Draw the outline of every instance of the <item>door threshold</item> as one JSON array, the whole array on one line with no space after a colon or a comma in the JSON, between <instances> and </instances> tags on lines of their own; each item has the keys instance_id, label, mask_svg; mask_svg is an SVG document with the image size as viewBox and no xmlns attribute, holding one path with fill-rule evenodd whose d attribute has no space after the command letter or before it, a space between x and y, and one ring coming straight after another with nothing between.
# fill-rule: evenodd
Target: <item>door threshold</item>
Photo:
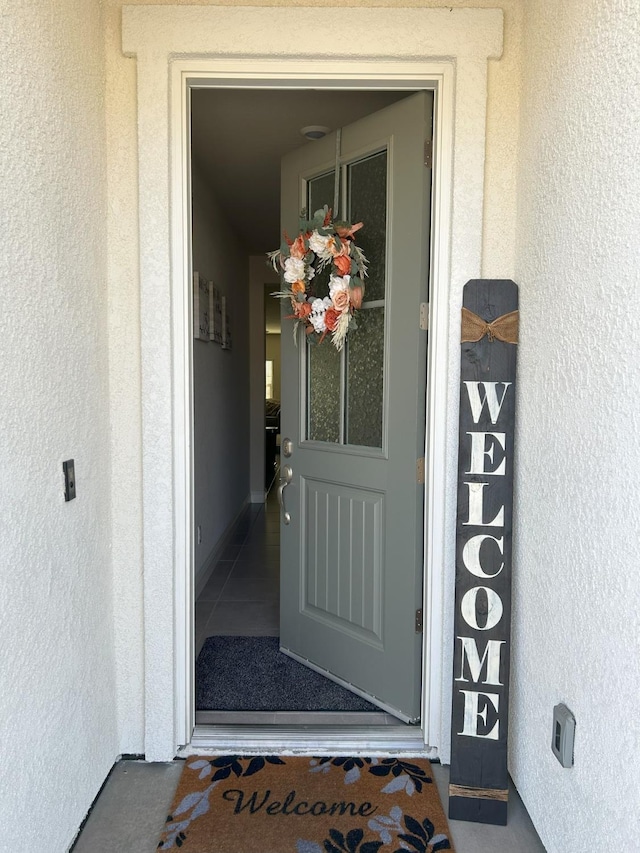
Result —
<instances>
[{"instance_id":1,"label":"door threshold","mask_svg":"<svg viewBox=\"0 0 640 853\"><path fill-rule=\"evenodd\" d=\"M210 752L219 754L225 752L248 754L276 753L286 755L295 754L322 755L396 755L400 754L437 759L437 750L424 744L421 729L404 726L337 726L325 725L295 726L269 725L230 725L226 726L196 725L193 732L191 742L179 750L178 757L186 757Z\"/></svg>"},{"instance_id":2,"label":"door threshold","mask_svg":"<svg viewBox=\"0 0 640 853\"><path fill-rule=\"evenodd\" d=\"M269 725L294 727L325 726L339 726L347 729L351 727L376 727L393 725L406 728L406 724L395 717L382 711L378 712L354 711L347 712L331 711L277 711L273 712L263 711L215 711L197 710L195 718L196 725L221 726L258 726Z\"/></svg>"}]
</instances>

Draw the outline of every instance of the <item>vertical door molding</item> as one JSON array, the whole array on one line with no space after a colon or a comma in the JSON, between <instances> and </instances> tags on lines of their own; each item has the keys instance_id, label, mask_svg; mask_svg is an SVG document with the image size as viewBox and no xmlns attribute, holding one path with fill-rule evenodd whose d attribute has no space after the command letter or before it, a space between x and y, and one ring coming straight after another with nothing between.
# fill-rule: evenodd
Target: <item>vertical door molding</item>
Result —
<instances>
[{"instance_id":1,"label":"vertical door molding","mask_svg":"<svg viewBox=\"0 0 640 853\"><path fill-rule=\"evenodd\" d=\"M481 274L487 81L487 60L501 56L503 32L501 9L407 9L343 8L340 13L345 26L361 33L358 61L344 57L330 31L319 33L295 55L284 54L283 32L315 27L317 11L300 7L123 6L123 53L137 58L142 416L145 708L145 754L148 760L172 759L178 745L189 741L193 727L191 610L192 580L191 386L188 281L189 262L188 111L190 85L290 87L436 89L436 131L432 239L431 310L427 424L425 644L425 738L448 758L451 648L448 639L452 623L455 516L459 309L464 282Z\"/></svg>"}]
</instances>

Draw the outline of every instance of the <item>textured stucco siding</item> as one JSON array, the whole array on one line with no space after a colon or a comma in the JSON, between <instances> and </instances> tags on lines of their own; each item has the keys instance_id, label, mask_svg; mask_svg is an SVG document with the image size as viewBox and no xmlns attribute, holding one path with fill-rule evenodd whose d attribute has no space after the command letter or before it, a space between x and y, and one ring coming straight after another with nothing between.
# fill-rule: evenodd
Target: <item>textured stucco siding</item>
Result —
<instances>
[{"instance_id":1,"label":"textured stucco siding","mask_svg":"<svg viewBox=\"0 0 640 853\"><path fill-rule=\"evenodd\" d=\"M511 766L514 779L549 853L577 853L596 845L631 853L640 844L640 726L636 712L640 682L637 508L640 498L639 388L640 308L640 110L640 22L638 2L614 0L527 0L525 22L516 278L520 285L522 330L519 352L519 394L515 531ZM577 721L574 769L562 769L550 750L552 707L562 700L573 710Z\"/></svg>"},{"instance_id":2,"label":"textured stucco siding","mask_svg":"<svg viewBox=\"0 0 640 853\"><path fill-rule=\"evenodd\" d=\"M103 22L98 0L35 0L3 6L0 29L0 171L2 178L0 213L0 283L2 290L0 427L3 467L0 483L0 751L3 763L1 850L65 851L119 751L116 725L110 553L110 504L108 347L106 313L106 162L104 104L105 79ZM64 502L62 461L75 458L78 498Z\"/></svg>"}]
</instances>

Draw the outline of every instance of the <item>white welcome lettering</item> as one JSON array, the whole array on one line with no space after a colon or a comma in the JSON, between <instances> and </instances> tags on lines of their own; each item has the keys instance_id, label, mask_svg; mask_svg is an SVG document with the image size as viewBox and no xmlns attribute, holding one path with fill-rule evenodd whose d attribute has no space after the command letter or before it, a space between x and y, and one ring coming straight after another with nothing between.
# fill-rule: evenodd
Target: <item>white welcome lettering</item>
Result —
<instances>
[{"instance_id":1,"label":"white welcome lettering","mask_svg":"<svg viewBox=\"0 0 640 853\"><path fill-rule=\"evenodd\" d=\"M485 526L500 527L504 526L504 505L501 507L492 521L483 522L484 510L483 512L484 496L484 490L488 483L478 483L466 482L463 484L469 486L469 502L468 500L469 513L468 520L462 523L465 526Z\"/></svg>"},{"instance_id":2,"label":"white welcome lettering","mask_svg":"<svg viewBox=\"0 0 640 853\"><path fill-rule=\"evenodd\" d=\"M464 381L465 386L466 386L474 423L478 423L482 413L485 403L487 403L492 424L496 425L508 388L512 383ZM496 389L498 384L505 385L499 402ZM481 384L484 388L484 397L481 398L479 390Z\"/></svg>"},{"instance_id":3,"label":"white welcome lettering","mask_svg":"<svg viewBox=\"0 0 640 853\"><path fill-rule=\"evenodd\" d=\"M483 693L465 690L459 691L464 694L465 700L463 722L463 730L457 734L473 737L498 740L499 738L499 720L496 720L495 724L491 730L485 734L478 733L478 720L481 719L485 727L487 726L487 714L490 702L497 714L499 707L499 694L491 693ZM483 709L479 710L479 701L481 696L486 699Z\"/></svg>"},{"instance_id":4,"label":"white welcome lettering","mask_svg":"<svg viewBox=\"0 0 640 853\"><path fill-rule=\"evenodd\" d=\"M475 630L489 630L497 625L503 614L503 607L501 599L495 591L487 587L481 587L471 588L463 597L461 603L461 613L466 623ZM485 626L479 626L477 616L477 595L483 589L487 597L487 617Z\"/></svg>"},{"instance_id":5,"label":"white welcome lettering","mask_svg":"<svg viewBox=\"0 0 640 853\"><path fill-rule=\"evenodd\" d=\"M464 675L465 659L467 660L471 680L475 683L480 681L483 668L486 664L486 676L483 683L499 686L503 686L500 680L501 646L507 642L503 640L488 640L481 659L479 655L477 644L474 638L458 636L462 646L460 674L456 681L468 682Z\"/></svg>"},{"instance_id":6,"label":"white welcome lettering","mask_svg":"<svg viewBox=\"0 0 640 853\"><path fill-rule=\"evenodd\" d=\"M504 560L500 565L498 569L492 574L486 573L481 564L480 557L480 550L484 541L490 540L496 543L501 555L504 553L503 548L503 537L497 538L488 534L480 534L470 538L465 544L462 551L462 558L464 566L469 572L475 576L485 579L496 577L500 573L504 567Z\"/></svg>"},{"instance_id":7,"label":"white welcome lettering","mask_svg":"<svg viewBox=\"0 0 640 853\"><path fill-rule=\"evenodd\" d=\"M469 432L466 434L471 436L471 453L470 470L465 473L470 474L474 474L498 476L504 476L505 472L506 462L504 454L499 466L491 471L485 469L486 457L488 457L490 463L494 464L494 454L496 443L505 451L505 432ZM487 449L487 436L494 439Z\"/></svg>"}]
</instances>

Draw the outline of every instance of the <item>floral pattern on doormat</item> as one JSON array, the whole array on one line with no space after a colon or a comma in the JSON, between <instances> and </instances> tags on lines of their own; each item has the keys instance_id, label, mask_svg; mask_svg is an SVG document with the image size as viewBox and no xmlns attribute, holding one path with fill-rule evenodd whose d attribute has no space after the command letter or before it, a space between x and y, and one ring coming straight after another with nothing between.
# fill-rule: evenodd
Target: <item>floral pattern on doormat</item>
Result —
<instances>
[{"instance_id":1,"label":"floral pattern on doormat","mask_svg":"<svg viewBox=\"0 0 640 853\"><path fill-rule=\"evenodd\" d=\"M196 757L186 761L175 798L158 846L160 850L180 850L192 853L435 853L442 850L452 850L447 822L431 777L429 762L423 759L344 757L292 757L227 755L213 758Z\"/></svg>"}]
</instances>

